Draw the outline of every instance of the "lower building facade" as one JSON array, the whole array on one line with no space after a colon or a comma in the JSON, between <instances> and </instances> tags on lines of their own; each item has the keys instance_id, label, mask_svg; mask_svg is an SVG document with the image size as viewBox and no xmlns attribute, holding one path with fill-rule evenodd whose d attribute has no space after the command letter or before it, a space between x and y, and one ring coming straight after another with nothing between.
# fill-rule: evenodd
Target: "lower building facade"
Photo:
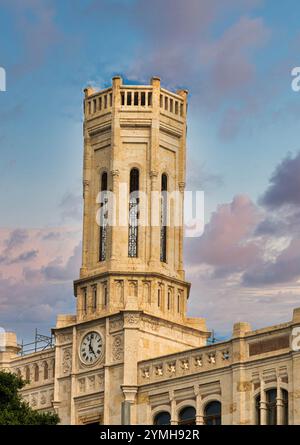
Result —
<instances>
[{"instance_id":1,"label":"lower building facade","mask_svg":"<svg viewBox=\"0 0 300 445\"><path fill-rule=\"evenodd\" d=\"M290 322L263 329L252 331L249 323L238 323L234 325L232 337L227 341L196 347L200 331L193 328L182 329L182 325L171 323L138 310L127 310L78 324L73 316L61 316L54 331L55 347L20 357L15 334L6 332L6 347L0 354L0 368L13 372L29 381L22 391L22 396L34 409L57 412L62 424L137 424L144 425L159 424L235 425L300 424L300 354L297 346L297 333L300 329L300 309L296 309ZM85 363L81 355L83 341L91 334L98 334L102 342L100 356L92 363Z\"/></svg>"}]
</instances>

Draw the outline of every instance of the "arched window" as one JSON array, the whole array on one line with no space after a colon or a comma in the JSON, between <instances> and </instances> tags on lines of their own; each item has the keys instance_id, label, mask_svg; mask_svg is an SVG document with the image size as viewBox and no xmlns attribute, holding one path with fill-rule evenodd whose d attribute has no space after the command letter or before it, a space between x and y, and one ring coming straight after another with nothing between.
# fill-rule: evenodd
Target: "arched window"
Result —
<instances>
[{"instance_id":1,"label":"arched window","mask_svg":"<svg viewBox=\"0 0 300 445\"><path fill-rule=\"evenodd\" d=\"M49 376L49 372L48 363L46 362L44 362L43 367L44 380L48 380Z\"/></svg>"},{"instance_id":2,"label":"arched window","mask_svg":"<svg viewBox=\"0 0 300 445\"><path fill-rule=\"evenodd\" d=\"M128 247L128 257L138 257L138 221L139 215L138 211L139 199L139 169L133 168L130 173L130 186L129 209L129 224Z\"/></svg>"},{"instance_id":3,"label":"arched window","mask_svg":"<svg viewBox=\"0 0 300 445\"><path fill-rule=\"evenodd\" d=\"M34 380L36 383L39 379L39 366L36 364L35 363L34 370Z\"/></svg>"},{"instance_id":4,"label":"arched window","mask_svg":"<svg viewBox=\"0 0 300 445\"><path fill-rule=\"evenodd\" d=\"M108 304L108 294L107 283L104 283L103 286L103 304L105 308Z\"/></svg>"},{"instance_id":5,"label":"arched window","mask_svg":"<svg viewBox=\"0 0 300 445\"><path fill-rule=\"evenodd\" d=\"M154 419L154 425L170 425L171 421L171 418L170 413L166 412L161 412L157 414Z\"/></svg>"},{"instance_id":6,"label":"arched window","mask_svg":"<svg viewBox=\"0 0 300 445\"><path fill-rule=\"evenodd\" d=\"M185 407L187 408L182 409L179 414L178 424L181 425L195 425L196 423L196 411L194 407Z\"/></svg>"},{"instance_id":7,"label":"arched window","mask_svg":"<svg viewBox=\"0 0 300 445\"><path fill-rule=\"evenodd\" d=\"M265 391L265 402L266 416L265 421L267 425L276 425L280 423L284 425L288 425L288 392L283 389L280 390L281 394L281 403L279 407L281 411L281 422L277 417L278 409L277 390L274 388ZM256 422L259 426L262 422L261 413L261 399L259 394L256 398Z\"/></svg>"},{"instance_id":8,"label":"arched window","mask_svg":"<svg viewBox=\"0 0 300 445\"><path fill-rule=\"evenodd\" d=\"M25 377L26 381L28 381L29 383L30 379L30 370L29 366L26 366L25 371Z\"/></svg>"},{"instance_id":9,"label":"arched window","mask_svg":"<svg viewBox=\"0 0 300 445\"><path fill-rule=\"evenodd\" d=\"M167 310L170 310L171 308L171 291L169 288L167 296Z\"/></svg>"},{"instance_id":10,"label":"arched window","mask_svg":"<svg viewBox=\"0 0 300 445\"><path fill-rule=\"evenodd\" d=\"M267 391L266 392L267 412L267 424L270 425L276 425L277 423L277 409L276 404L277 390L275 389L271 389Z\"/></svg>"},{"instance_id":11,"label":"arched window","mask_svg":"<svg viewBox=\"0 0 300 445\"><path fill-rule=\"evenodd\" d=\"M163 174L161 178L161 220L160 243L160 258L161 262L166 262L167 260L167 192L168 188L167 179L167 175Z\"/></svg>"},{"instance_id":12,"label":"arched window","mask_svg":"<svg viewBox=\"0 0 300 445\"><path fill-rule=\"evenodd\" d=\"M158 293L157 298L158 296L157 303L158 307L162 306L161 305L161 289L159 286L158 291Z\"/></svg>"},{"instance_id":13,"label":"arched window","mask_svg":"<svg viewBox=\"0 0 300 445\"><path fill-rule=\"evenodd\" d=\"M92 306L94 311L98 310L97 309L97 285L94 285L93 288L93 295Z\"/></svg>"},{"instance_id":14,"label":"arched window","mask_svg":"<svg viewBox=\"0 0 300 445\"><path fill-rule=\"evenodd\" d=\"M108 199L107 195L108 179L107 172L103 172L101 178L101 192L100 215L100 226L99 249L99 261L105 261L106 257L107 234L107 212L108 214L107 205Z\"/></svg>"},{"instance_id":15,"label":"arched window","mask_svg":"<svg viewBox=\"0 0 300 445\"><path fill-rule=\"evenodd\" d=\"M217 401L213 401L209 403L205 406L204 413L204 424L207 425L221 425L221 403Z\"/></svg>"},{"instance_id":16,"label":"arched window","mask_svg":"<svg viewBox=\"0 0 300 445\"><path fill-rule=\"evenodd\" d=\"M177 298L177 312L180 313L181 307L181 297L180 293L178 293Z\"/></svg>"}]
</instances>

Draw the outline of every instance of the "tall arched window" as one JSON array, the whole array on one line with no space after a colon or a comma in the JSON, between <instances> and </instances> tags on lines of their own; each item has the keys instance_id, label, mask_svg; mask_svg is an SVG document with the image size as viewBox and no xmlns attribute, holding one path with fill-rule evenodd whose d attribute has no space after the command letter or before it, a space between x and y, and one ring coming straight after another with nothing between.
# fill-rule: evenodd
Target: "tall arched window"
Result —
<instances>
[{"instance_id":1,"label":"tall arched window","mask_svg":"<svg viewBox=\"0 0 300 445\"><path fill-rule=\"evenodd\" d=\"M128 257L138 257L138 220L139 216L138 212L139 198L139 169L133 168L130 173L130 186L129 209L129 223L128 246Z\"/></svg>"},{"instance_id":2,"label":"tall arched window","mask_svg":"<svg viewBox=\"0 0 300 445\"><path fill-rule=\"evenodd\" d=\"M194 407L185 407L187 408L182 409L179 414L178 424L181 425L195 425L196 423L196 411Z\"/></svg>"},{"instance_id":3,"label":"tall arched window","mask_svg":"<svg viewBox=\"0 0 300 445\"><path fill-rule=\"evenodd\" d=\"M107 234L107 204L108 200L107 195L108 179L107 172L103 172L101 178L101 192L100 215L100 226L99 249L99 261L105 261L106 257Z\"/></svg>"},{"instance_id":4,"label":"tall arched window","mask_svg":"<svg viewBox=\"0 0 300 445\"><path fill-rule=\"evenodd\" d=\"M167 261L167 192L168 188L167 179L167 175L163 174L161 178L161 220L160 243L160 259L163 263Z\"/></svg>"},{"instance_id":5,"label":"tall arched window","mask_svg":"<svg viewBox=\"0 0 300 445\"><path fill-rule=\"evenodd\" d=\"M171 418L170 413L165 411L166 412L161 412L156 415L154 419L154 425L170 425L171 421Z\"/></svg>"},{"instance_id":6,"label":"tall arched window","mask_svg":"<svg viewBox=\"0 0 300 445\"><path fill-rule=\"evenodd\" d=\"M213 401L209 403L205 406L204 413L204 424L207 425L221 425L221 403L218 401Z\"/></svg>"}]
</instances>

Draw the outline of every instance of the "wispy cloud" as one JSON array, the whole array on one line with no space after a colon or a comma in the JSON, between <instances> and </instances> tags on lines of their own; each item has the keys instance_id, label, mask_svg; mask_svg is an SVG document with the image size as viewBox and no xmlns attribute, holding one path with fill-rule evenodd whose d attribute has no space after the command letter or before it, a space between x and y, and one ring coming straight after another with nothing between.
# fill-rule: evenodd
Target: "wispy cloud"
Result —
<instances>
[{"instance_id":1,"label":"wispy cloud","mask_svg":"<svg viewBox=\"0 0 300 445\"><path fill-rule=\"evenodd\" d=\"M12 71L12 75L18 77L27 73L40 66L44 61L49 50L60 42L62 38L62 33L55 22L55 9L53 3L48 1L34 0L26 0L26 2L19 0L1 0L1 7L10 12L15 25L16 31L20 36L22 44L22 59L19 63L15 65Z\"/></svg>"}]
</instances>

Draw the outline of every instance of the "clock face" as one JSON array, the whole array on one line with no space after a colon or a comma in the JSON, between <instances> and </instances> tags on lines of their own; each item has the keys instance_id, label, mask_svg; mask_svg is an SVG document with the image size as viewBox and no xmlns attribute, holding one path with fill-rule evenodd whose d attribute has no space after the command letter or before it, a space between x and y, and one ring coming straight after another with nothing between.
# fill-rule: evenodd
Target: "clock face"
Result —
<instances>
[{"instance_id":1,"label":"clock face","mask_svg":"<svg viewBox=\"0 0 300 445\"><path fill-rule=\"evenodd\" d=\"M92 331L85 335L81 343L80 350L80 357L83 363L90 365L95 363L99 359L102 354L103 350L103 343L102 336L97 332Z\"/></svg>"}]
</instances>

